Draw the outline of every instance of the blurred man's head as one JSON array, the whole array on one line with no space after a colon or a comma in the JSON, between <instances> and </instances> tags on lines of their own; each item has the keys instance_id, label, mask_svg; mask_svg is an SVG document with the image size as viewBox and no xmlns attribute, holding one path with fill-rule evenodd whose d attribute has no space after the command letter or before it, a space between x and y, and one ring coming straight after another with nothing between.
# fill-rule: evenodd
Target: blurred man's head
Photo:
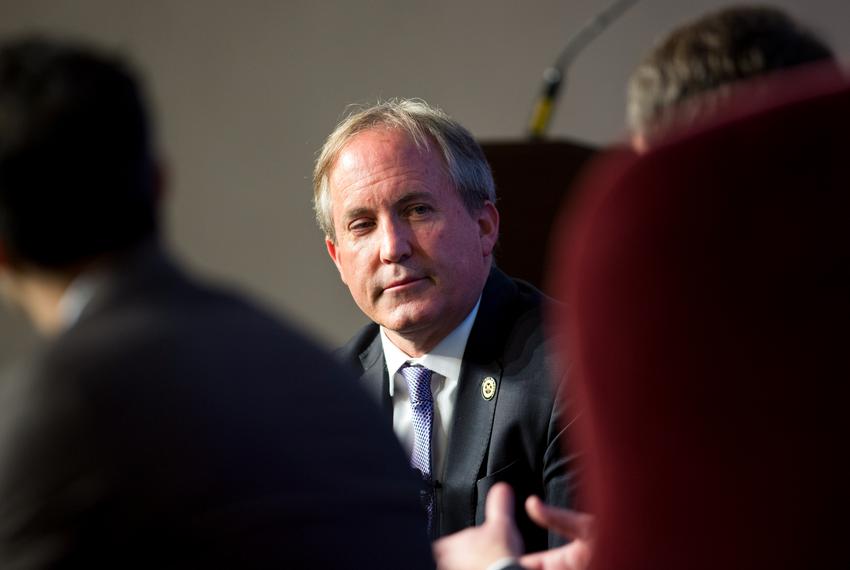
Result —
<instances>
[{"instance_id":1,"label":"blurred man's head","mask_svg":"<svg viewBox=\"0 0 850 570\"><path fill-rule=\"evenodd\" d=\"M31 267L42 271L62 273L102 256L122 251L153 235L156 229L155 197L158 176L152 158L149 125L138 84L131 71L119 60L77 44L29 38L0 43L0 267Z\"/></svg>"},{"instance_id":2,"label":"blurred man's head","mask_svg":"<svg viewBox=\"0 0 850 570\"><path fill-rule=\"evenodd\" d=\"M738 6L710 13L676 29L652 50L631 76L628 87L627 116L635 147L641 151L671 129L687 124L708 111L722 99L731 83L782 69L834 58L831 49L821 40L776 8Z\"/></svg>"}]
</instances>

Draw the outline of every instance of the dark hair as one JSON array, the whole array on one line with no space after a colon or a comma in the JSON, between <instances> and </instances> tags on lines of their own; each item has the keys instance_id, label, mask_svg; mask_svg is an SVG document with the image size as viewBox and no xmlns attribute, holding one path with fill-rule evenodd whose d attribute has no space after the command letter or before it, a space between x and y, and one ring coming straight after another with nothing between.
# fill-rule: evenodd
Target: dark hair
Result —
<instances>
[{"instance_id":1,"label":"dark hair","mask_svg":"<svg viewBox=\"0 0 850 570\"><path fill-rule=\"evenodd\" d=\"M669 112L695 96L714 91L737 80L746 79L772 71L822 60L833 59L833 52L824 42L795 22L783 12L772 7L752 6L737 6L710 13L676 29L652 50L631 76L628 89L628 118L632 132L646 136L665 130L673 123L681 122L680 108L676 113ZM700 114L696 108L691 114Z\"/></svg>"},{"instance_id":2,"label":"dark hair","mask_svg":"<svg viewBox=\"0 0 850 570\"><path fill-rule=\"evenodd\" d=\"M131 71L120 60L98 53L82 45L35 38L26 38L0 43L0 239L13 260L52 269L61 269L96 256L125 250L156 232L156 214L149 126L140 90Z\"/></svg>"}]
</instances>

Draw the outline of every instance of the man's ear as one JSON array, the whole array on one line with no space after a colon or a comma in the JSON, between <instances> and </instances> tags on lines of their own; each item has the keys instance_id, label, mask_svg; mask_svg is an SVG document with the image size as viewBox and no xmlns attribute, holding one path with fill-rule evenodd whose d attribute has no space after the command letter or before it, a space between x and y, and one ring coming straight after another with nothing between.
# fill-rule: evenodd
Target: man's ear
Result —
<instances>
[{"instance_id":1,"label":"man's ear","mask_svg":"<svg viewBox=\"0 0 850 570\"><path fill-rule=\"evenodd\" d=\"M487 200L476 216L476 220L478 224L483 256L486 257L491 255L498 240L499 228L499 213L496 207L492 202Z\"/></svg>"},{"instance_id":2,"label":"man's ear","mask_svg":"<svg viewBox=\"0 0 850 570\"><path fill-rule=\"evenodd\" d=\"M646 137L643 133L633 133L630 138L630 143L631 147L636 153L641 154L646 153L648 150L649 144Z\"/></svg>"},{"instance_id":3,"label":"man's ear","mask_svg":"<svg viewBox=\"0 0 850 570\"><path fill-rule=\"evenodd\" d=\"M326 236L325 240L326 248L328 253L335 265L340 275L341 280L346 283L345 279L338 255L337 247L334 241L327 236Z\"/></svg>"}]
</instances>

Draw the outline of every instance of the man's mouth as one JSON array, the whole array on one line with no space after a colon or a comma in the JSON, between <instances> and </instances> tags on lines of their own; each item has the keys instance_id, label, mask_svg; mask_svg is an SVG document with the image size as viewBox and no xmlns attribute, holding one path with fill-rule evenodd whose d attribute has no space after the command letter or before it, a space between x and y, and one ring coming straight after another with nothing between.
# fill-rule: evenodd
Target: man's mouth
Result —
<instances>
[{"instance_id":1,"label":"man's mouth","mask_svg":"<svg viewBox=\"0 0 850 570\"><path fill-rule=\"evenodd\" d=\"M388 283L383 289L384 292L399 292L415 286L426 279L426 277L407 277L400 279L394 280Z\"/></svg>"}]
</instances>

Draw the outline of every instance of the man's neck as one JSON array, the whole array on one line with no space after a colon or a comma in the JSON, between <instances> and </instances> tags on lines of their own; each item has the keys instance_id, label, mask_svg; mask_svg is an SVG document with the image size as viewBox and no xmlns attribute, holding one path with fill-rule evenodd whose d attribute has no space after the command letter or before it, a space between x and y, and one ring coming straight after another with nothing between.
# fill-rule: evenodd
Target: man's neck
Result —
<instances>
[{"instance_id":1,"label":"man's neck","mask_svg":"<svg viewBox=\"0 0 850 570\"><path fill-rule=\"evenodd\" d=\"M421 334L417 336L391 330L385 327L381 327L386 339L410 358L419 358L429 354L442 343L454 335L460 330L464 329L462 345L464 347L481 301L480 295L468 313L447 332L441 331L426 338Z\"/></svg>"},{"instance_id":2,"label":"man's neck","mask_svg":"<svg viewBox=\"0 0 850 570\"><path fill-rule=\"evenodd\" d=\"M384 329L390 341L397 347L409 356L413 358L421 357L431 351L442 339L445 335L436 338L437 334L426 338L419 337L418 335L406 335L388 329Z\"/></svg>"},{"instance_id":3,"label":"man's neck","mask_svg":"<svg viewBox=\"0 0 850 570\"><path fill-rule=\"evenodd\" d=\"M62 301L72 283L82 275L104 265L109 260L107 256L82 261L61 269L50 269L31 264L18 264L14 266L7 266L3 272L5 293L13 303L21 308L39 333L45 336L55 336L67 327L67 316L63 310Z\"/></svg>"},{"instance_id":4,"label":"man's neck","mask_svg":"<svg viewBox=\"0 0 850 570\"><path fill-rule=\"evenodd\" d=\"M12 277L13 301L23 309L39 333L48 336L53 336L63 329L63 322L59 305L66 289L73 279L74 275L48 273L36 270L20 273Z\"/></svg>"}]
</instances>

